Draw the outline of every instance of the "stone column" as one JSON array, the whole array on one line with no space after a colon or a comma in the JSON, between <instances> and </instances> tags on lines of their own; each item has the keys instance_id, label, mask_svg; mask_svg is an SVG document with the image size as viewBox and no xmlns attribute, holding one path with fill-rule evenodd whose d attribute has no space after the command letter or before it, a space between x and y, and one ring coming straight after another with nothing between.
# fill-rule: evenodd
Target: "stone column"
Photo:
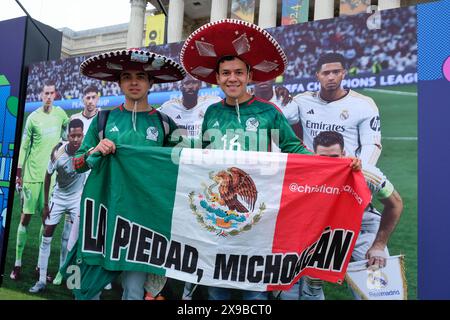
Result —
<instances>
[{"instance_id":1,"label":"stone column","mask_svg":"<svg viewBox=\"0 0 450 320\"><path fill-rule=\"evenodd\" d=\"M211 22L212 22L227 18L228 6L228 0L212 0L211 8L210 21Z\"/></svg>"},{"instance_id":2,"label":"stone column","mask_svg":"<svg viewBox=\"0 0 450 320\"><path fill-rule=\"evenodd\" d=\"M399 0L378 0L378 10L383 10L388 9L399 8L401 5L401 1Z\"/></svg>"},{"instance_id":3,"label":"stone column","mask_svg":"<svg viewBox=\"0 0 450 320\"><path fill-rule=\"evenodd\" d=\"M128 29L127 40L127 48L138 48L143 46L144 33L145 15L146 8L147 2L146 0L130 0L131 7L130 20Z\"/></svg>"},{"instance_id":4,"label":"stone column","mask_svg":"<svg viewBox=\"0 0 450 320\"><path fill-rule=\"evenodd\" d=\"M321 1L316 0L314 6L314 20L328 19L334 17L334 0L319 0Z\"/></svg>"},{"instance_id":5,"label":"stone column","mask_svg":"<svg viewBox=\"0 0 450 320\"><path fill-rule=\"evenodd\" d=\"M184 0L170 0L169 5L167 35L167 39L168 43L178 42L182 40L182 35L184 15Z\"/></svg>"},{"instance_id":6,"label":"stone column","mask_svg":"<svg viewBox=\"0 0 450 320\"><path fill-rule=\"evenodd\" d=\"M258 25L264 29L274 27L276 26L277 10L277 1L275 0L260 0Z\"/></svg>"}]
</instances>

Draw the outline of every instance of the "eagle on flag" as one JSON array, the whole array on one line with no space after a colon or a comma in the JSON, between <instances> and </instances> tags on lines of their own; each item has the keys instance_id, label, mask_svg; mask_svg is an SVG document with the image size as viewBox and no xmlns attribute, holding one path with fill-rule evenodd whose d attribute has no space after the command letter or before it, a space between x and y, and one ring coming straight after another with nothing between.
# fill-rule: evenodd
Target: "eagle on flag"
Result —
<instances>
[{"instance_id":1,"label":"eagle on flag","mask_svg":"<svg viewBox=\"0 0 450 320\"><path fill-rule=\"evenodd\" d=\"M240 213L246 213L254 210L254 208L257 198L258 191L252 178L244 171L236 167L231 167L226 170L219 171L216 175L213 176L213 180L218 184L218 190L221 198L230 210L234 210ZM243 205L238 198L239 195L248 207Z\"/></svg>"}]
</instances>

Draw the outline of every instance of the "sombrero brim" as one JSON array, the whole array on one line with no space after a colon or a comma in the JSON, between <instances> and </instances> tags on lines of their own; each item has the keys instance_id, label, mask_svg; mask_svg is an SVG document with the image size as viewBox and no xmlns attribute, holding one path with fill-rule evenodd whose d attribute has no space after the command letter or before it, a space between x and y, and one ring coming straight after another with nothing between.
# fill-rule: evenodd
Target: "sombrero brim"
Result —
<instances>
[{"instance_id":1,"label":"sombrero brim","mask_svg":"<svg viewBox=\"0 0 450 320\"><path fill-rule=\"evenodd\" d=\"M186 71L194 77L207 83L216 84L216 77L215 70L218 60L224 56L236 56L248 64L251 68L254 81L266 81L275 78L284 72L287 64L287 59L284 52L278 43L268 32L253 24L244 21L232 19L224 19L218 21L206 24L193 32L185 42L180 53L180 61Z\"/></svg>"},{"instance_id":2,"label":"sombrero brim","mask_svg":"<svg viewBox=\"0 0 450 320\"><path fill-rule=\"evenodd\" d=\"M183 79L186 73L180 64L169 58L155 53L138 50L118 50L116 51L106 52L89 58L80 65L80 73L88 77L106 81L118 81L122 72L126 70L135 70L145 72L154 78L154 83L162 83L179 81Z\"/></svg>"}]
</instances>

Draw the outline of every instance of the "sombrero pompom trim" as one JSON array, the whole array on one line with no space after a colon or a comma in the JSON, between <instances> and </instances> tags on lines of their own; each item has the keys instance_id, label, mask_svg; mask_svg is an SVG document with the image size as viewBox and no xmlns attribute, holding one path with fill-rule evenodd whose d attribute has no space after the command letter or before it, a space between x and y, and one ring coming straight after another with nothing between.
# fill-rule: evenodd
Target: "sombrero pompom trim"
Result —
<instances>
[{"instance_id":1,"label":"sombrero pompom trim","mask_svg":"<svg viewBox=\"0 0 450 320\"><path fill-rule=\"evenodd\" d=\"M102 53L91 57L82 62L80 66L80 73L88 77L105 81L118 81L120 77L120 73L126 70L141 70L147 73L154 78L154 83L161 83L178 81L183 79L186 73L180 64L168 57L151 52L141 50L129 49L127 50L118 50Z\"/></svg>"},{"instance_id":2,"label":"sombrero pompom trim","mask_svg":"<svg viewBox=\"0 0 450 320\"><path fill-rule=\"evenodd\" d=\"M224 19L206 24L197 29L188 37L183 46L180 53L180 61L186 71L194 77L198 79L209 83L216 84L215 74L214 71L218 61L222 57L227 54L216 53L217 46L207 42L199 41L209 34L204 31L216 29L220 25L225 24L229 25L233 24L239 27L242 26L256 31L262 35L264 39L268 41L264 45L271 44L275 50L272 54L276 62L266 60L256 50L251 56L260 55L260 61L251 61L252 59L248 53L251 51L248 39L244 39L240 42L244 47L243 51L240 51L235 43L238 42L245 32L241 33L239 37L233 40L227 39L231 41L230 48L234 45L235 51L233 55L241 59L251 67L253 72L253 79L256 81L266 81L274 78L283 73L288 63L287 58L282 48L270 33L256 25L245 21L234 19ZM195 50L188 50L197 48L197 57L199 61L192 62ZM224 39L217 39L217 45L220 40L223 44ZM265 50L266 53L271 50Z\"/></svg>"}]
</instances>

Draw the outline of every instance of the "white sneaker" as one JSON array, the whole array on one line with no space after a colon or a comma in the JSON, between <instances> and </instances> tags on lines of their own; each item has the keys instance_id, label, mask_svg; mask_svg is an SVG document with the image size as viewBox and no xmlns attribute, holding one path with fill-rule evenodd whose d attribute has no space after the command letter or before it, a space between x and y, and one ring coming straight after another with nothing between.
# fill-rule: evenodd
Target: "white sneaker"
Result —
<instances>
[{"instance_id":1,"label":"white sneaker","mask_svg":"<svg viewBox=\"0 0 450 320\"><path fill-rule=\"evenodd\" d=\"M33 287L29 289L29 292L32 293L37 293L41 292L46 288L46 284L42 282L38 281Z\"/></svg>"},{"instance_id":2,"label":"white sneaker","mask_svg":"<svg viewBox=\"0 0 450 320\"><path fill-rule=\"evenodd\" d=\"M103 288L106 290L111 290L112 288L112 287L111 283L109 283Z\"/></svg>"}]
</instances>

